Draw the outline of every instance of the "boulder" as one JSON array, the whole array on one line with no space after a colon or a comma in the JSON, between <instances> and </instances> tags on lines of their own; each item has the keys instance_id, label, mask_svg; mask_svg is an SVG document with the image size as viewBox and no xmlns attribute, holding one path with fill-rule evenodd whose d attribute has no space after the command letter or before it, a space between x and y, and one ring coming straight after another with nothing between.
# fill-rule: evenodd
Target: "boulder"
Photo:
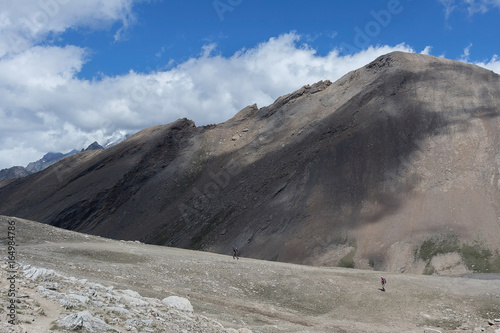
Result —
<instances>
[{"instance_id":1,"label":"boulder","mask_svg":"<svg viewBox=\"0 0 500 333\"><path fill-rule=\"evenodd\" d=\"M138 292L130 290L120 290L119 292L123 293L124 294L134 298L141 299L142 297Z\"/></svg>"},{"instance_id":2,"label":"boulder","mask_svg":"<svg viewBox=\"0 0 500 333\"><path fill-rule=\"evenodd\" d=\"M94 317L87 311L83 311L78 313L72 314L65 317L57 320L57 324L64 329L71 330L75 331L84 329L89 332L105 332L109 331L120 332L100 319Z\"/></svg>"},{"instance_id":3,"label":"boulder","mask_svg":"<svg viewBox=\"0 0 500 333\"><path fill-rule=\"evenodd\" d=\"M182 311L193 312L193 308L189 300L181 297L175 296L172 296L162 299L162 303L168 306Z\"/></svg>"},{"instance_id":4,"label":"boulder","mask_svg":"<svg viewBox=\"0 0 500 333\"><path fill-rule=\"evenodd\" d=\"M41 279L39 280L45 281L49 280L49 281L55 277L55 273L53 270L42 268L30 267L26 269L25 268L24 273L25 277L29 278L29 279L34 280Z\"/></svg>"}]
</instances>

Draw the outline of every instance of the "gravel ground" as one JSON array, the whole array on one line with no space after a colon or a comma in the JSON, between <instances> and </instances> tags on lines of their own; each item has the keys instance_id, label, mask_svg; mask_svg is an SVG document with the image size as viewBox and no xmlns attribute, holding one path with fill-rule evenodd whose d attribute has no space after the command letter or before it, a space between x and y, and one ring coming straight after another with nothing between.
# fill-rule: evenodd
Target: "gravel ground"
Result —
<instances>
[{"instance_id":1,"label":"gravel ground","mask_svg":"<svg viewBox=\"0 0 500 333\"><path fill-rule=\"evenodd\" d=\"M106 323L119 332L135 331L146 332L398 332L465 332L483 329L492 332L500 328L494 320L500 318L500 280L412 275L334 268L303 266L242 258L233 261L229 248L227 256L113 240L75 233L20 219L0 217L0 231L2 235L2 252L5 263L2 270L2 305L0 312L3 332L65 332L57 323L58 319L87 310L90 314ZM55 273L34 280L24 275L20 267L15 286L19 325L8 325L9 303L8 226L15 226L15 264L51 270ZM160 301L170 296L178 296L189 300L194 308L194 312L171 309ZM73 307L63 306L62 301L69 294L89 296L88 302ZM109 307L124 308L133 314L118 316L111 311L106 311ZM387 277L386 293L379 290L380 275ZM147 321L151 326L129 325L134 318ZM114 304L103 295L114 293ZM124 290L133 295L133 301L123 296ZM64 295L51 298L50 291ZM50 288L55 281L58 287Z\"/></svg>"}]
</instances>

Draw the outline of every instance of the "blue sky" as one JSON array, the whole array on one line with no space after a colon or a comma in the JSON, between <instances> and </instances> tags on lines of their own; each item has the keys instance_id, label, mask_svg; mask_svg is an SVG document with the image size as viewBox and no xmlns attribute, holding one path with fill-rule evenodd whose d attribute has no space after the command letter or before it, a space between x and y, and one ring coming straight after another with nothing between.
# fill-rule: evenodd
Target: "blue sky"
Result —
<instances>
[{"instance_id":1,"label":"blue sky","mask_svg":"<svg viewBox=\"0 0 500 333\"><path fill-rule=\"evenodd\" d=\"M300 1L228 0L214 1L186 0L182 1L156 1L133 5L135 20L132 27L123 33L122 41L114 42L114 32L121 27L119 23L97 32L84 29L71 30L62 35L58 45L72 44L88 48L91 52L90 59L79 74L81 78L91 79L102 73L109 75L121 75L131 70L143 72L159 69L165 69L200 55L203 46L213 43L217 45L217 53L229 57L241 49L254 47L270 38L293 32L301 36L301 42L317 50L317 55L325 55L337 48L342 48L344 53L352 53L367 46L407 44L416 50L422 50L431 45L434 54L454 59L460 59L465 49L470 46L473 58L477 61L491 60L492 55L500 53L499 32L495 25L500 13L498 9L479 14L470 13L467 6L459 6L446 18L446 6L437 0L422 1L409 0L379 1L351 1L340 4L326 0ZM395 6L391 13L388 5Z\"/></svg>"},{"instance_id":2,"label":"blue sky","mask_svg":"<svg viewBox=\"0 0 500 333\"><path fill-rule=\"evenodd\" d=\"M499 26L500 0L392 0L374 1L358 0L338 2L323 0L300 1L226 0L21 0L13 1L1 0L0 13L0 169L36 160L49 151L67 152L75 148L82 148L96 140L103 143L113 137L184 117L192 119L199 125L223 122L248 104L268 105L281 95L323 79L335 80L349 71L359 68L382 54L397 50L427 54L474 63L500 73L500 31Z\"/></svg>"}]
</instances>

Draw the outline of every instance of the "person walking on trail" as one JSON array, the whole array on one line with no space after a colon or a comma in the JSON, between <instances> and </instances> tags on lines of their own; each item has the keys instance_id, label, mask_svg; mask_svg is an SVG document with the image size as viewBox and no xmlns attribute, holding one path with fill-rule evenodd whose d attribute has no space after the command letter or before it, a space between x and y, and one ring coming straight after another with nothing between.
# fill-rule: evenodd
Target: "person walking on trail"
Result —
<instances>
[{"instance_id":1,"label":"person walking on trail","mask_svg":"<svg viewBox=\"0 0 500 333\"><path fill-rule=\"evenodd\" d=\"M381 278L381 283L382 287L381 290L384 291L385 291L385 285L387 281L382 275Z\"/></svg>"},{"instance_id":2,"label":"person walking on trail","mask_svg":"<svg viewBox=\"0 0 500 333\"><path fill-rule=\"evenodd\" d=\"M239 259L239 255L238 248L234 246L232 247L233 251L233 259Z\"/></svg>"}]
</instances>

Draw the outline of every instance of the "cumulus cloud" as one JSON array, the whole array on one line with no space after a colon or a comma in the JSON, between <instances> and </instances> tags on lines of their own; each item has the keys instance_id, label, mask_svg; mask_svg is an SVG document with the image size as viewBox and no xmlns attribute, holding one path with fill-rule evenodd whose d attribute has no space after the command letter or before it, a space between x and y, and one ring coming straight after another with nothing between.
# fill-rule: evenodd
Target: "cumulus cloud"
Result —
<instances>
[{"instance_id":1,"label":"cumulus cloud","mask_svg":"<svg viewBox=\"0 0 500 333\"><path fill-rule=\"evenodd\" d=\"M432 46L426 46L425 49L420 52L420 54L426 55L430 55L432 48Z\"/></svg>"},{"instance_id":2,"label":"cumulus cloud","mask_svg":"<svg viewBox=\"0 0 500 333\"><path fill-rule=\"evenodd\" d=\"M479 66L483 67L492 71L496 73L500 73L500 59L498 55L494 55L490 60L482 62L476 62L475 64Z\"/></svg>"},{"instance_id":3,"label":"cumulus cloud","mask_svg":"<svg viewBox=\"0 0 500 333\"><path fill-rule=\"evenodd\" d=\"M18 0L14 1L3 1L0 16L0 58L11 53L21 52L41 41L49 35L61 33L69 28L84 27L94 29L107 27L117 22L122 22L122 27L115 33L115 38L119 39L125 30L135 19L132 9L134 2L141 2L145 0L41 0L37 1L31 0Z\"/></svg>"},{"instance_id":4,"label":"cumulus cloud","mask_svg":"<svg viewBox=\"0 0 500 333\"><path fill-rule=\"evenodd\" d=\"M493 9L500 9L500 0L438 0L444 6L445 16L448 20L452 13L457 10L466 12L470 15L478 14L483 14Z\"/></svg>"}]
</instances>

